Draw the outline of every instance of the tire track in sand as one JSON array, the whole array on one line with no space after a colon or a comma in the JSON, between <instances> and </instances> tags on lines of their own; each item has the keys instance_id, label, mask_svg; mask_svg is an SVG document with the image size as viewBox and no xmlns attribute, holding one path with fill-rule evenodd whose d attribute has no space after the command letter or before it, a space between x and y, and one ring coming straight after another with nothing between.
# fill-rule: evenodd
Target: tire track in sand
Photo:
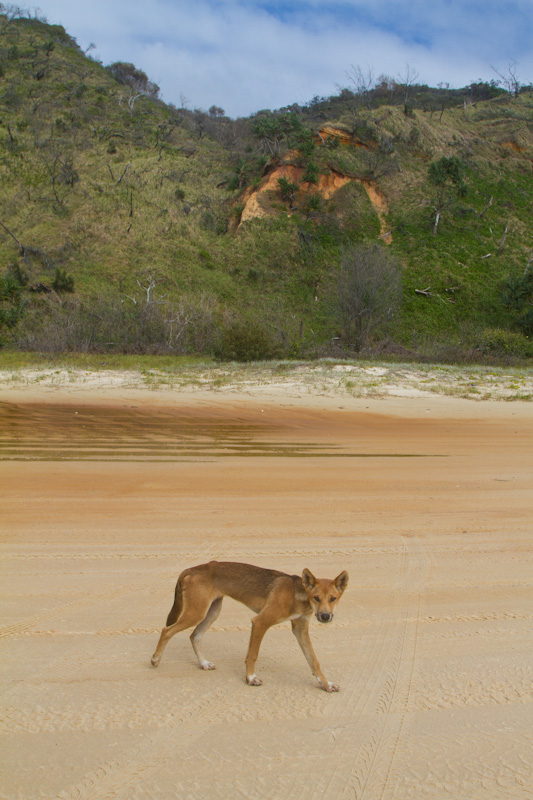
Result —
<instances>
[{"instance_id":1,"label":"tire track in sand","mask_svg":"<svg viewBox=\"0 0 533 800\"><path fill-rule=\"evenodd\" d=\"M300 781L287 796L287 800L321 800L328 798L349 797L358 800L383 800L391 781L396 753L403 732L415 665L420 605L420 592L429 574L430 563L425 549L419 541L405 536L399 578L391 593L391 605L396 610L388 622L382 622L376 633L377 645L367 654L370 658L365 675L357 675L346 698L344 692L329 706L327 717L328 725L316 732L321 733L326 730L336 731L338 735L334 750L326 768L321 763L316 775L310 775L304 786ZM355 751L351 750L353 741L363 726L368 727Z\"/></svg>"},{"instance_id":2,"label":"tire track in sand","mask_svg":"<svg viewBox=\"0 0 533 800\"><path fill-rule=\"evenodd\" d=\"M352 765L351 772L341 797L354 796L359 800L381 800L387 795L393 773L394 763L403 731L411 691L416 658L421 601L421 590L429 575L430 563L425 549L420 542L405 538L407 561L404 575L401 579L395 593L399 606L393 656L389 664L380 668L381 675L385 676L380 700L375 710L375 718L368 741L360 748Z\"/></svg>"},{"instance_id":3,"label":"tire track in sand","mask_svg":"<svg viewBox=\"0 0 533 800\"><path fill-rule=\"evenodd\" d=\"M28 633L37 626L57 617L71 616L75 612L88 608L106 600L114 600L130 593L143 591L152 588L156 581L159 585L162 579L173 577L177 578L183 567L179 566L155 572L142 581L137 579L133 582L117 587L112 587L102 592L86 595L37 614L33 615L15 623L0 628L0 638L14 637ZM213 544L205 547L199 554L199 559L210 560L216 557L220 557L221 552L225 553L229 543L233 536L229 536L225 541L223 546Z\"/></svg>"},{"instance_id":4,"label":"tire track in sand","mask_svg":"<svg viewBox=\"0 0 533 800\"><path fill-rule=\"evenodd\" d=\"M50 681L57 682L63 680L69 682L78 672L81 665L85 667L90 662L96 666L102 663L102 657L99 652L105 644L100 643L95 646L92 641L90 652L87 652L86 637L82 640L78 639L74 648L70 648L67 652L41 663L39 668L33 672L31 681L17 681L8 686L3 693L4 704L0 709L0 735L23 731L37 733L54 730L54 715L43 698L43 685ZM0 636L5 638L29 635L42 635L42 632L31 630L36 623L61 615L69 615L105 600L112 599L153 587L155 581L160 584L162 576L173 575L176 579L181 567L161 571L147 578L141 583L137 582L96 594L77 603L66 604L44 613L27 618L19 623L0 629ZM233 536L229 536L222 545L209 544L200 553L200 558L211 559L225 555ZM132 633L132 630L106 629L106 635L119 636ZM71 730L79 725L79 710L77 706L73 711ZM69 722L69 718L62 714L60 722L63 729ZM161 620L161 626L155 632L160 632L164 620ZM49 631L50 635L56 635L56 631ZM170 602L170 583L169 585L169 606Z\"/></svg>"},{"instance_id":5,"label":"tire track in sand","mask_svg":"<svg viewBox=\"0 0 533 800\"><path fill-rule=\"evenodd\" d=\"M26 634L37 626L55 618L61 618L98 604L103 601L114 600L130 593L143 591L153 586L155 579L162 577L160 572L157 576L153 575L143 581L138 581L118 587L114 587L98 593L93 593L71 601L26 618L18 622L0 628L0 638L10 638ZM175 570L167 570L162 574L167 575L175 574Z\"/></svg>"}]
</instances>

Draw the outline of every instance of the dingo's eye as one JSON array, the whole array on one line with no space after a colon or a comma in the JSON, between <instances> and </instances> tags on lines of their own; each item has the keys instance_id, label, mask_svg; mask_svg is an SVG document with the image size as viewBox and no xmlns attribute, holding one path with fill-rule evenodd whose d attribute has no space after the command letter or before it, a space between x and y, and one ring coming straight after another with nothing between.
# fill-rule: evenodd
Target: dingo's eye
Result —
<instances>
[{"instance_id":1,"label":"dingo's eye","mask_svg":"<svg viewBox=\"0 0 533 800\"><path fill-rule=\"evenodd\" d=\"M330 597L330 601L331 603L335 602L337 598L335 597Z\"/></svg>"},{"instance_id":2,"label":"dingo's eye","mask_svg":"<svg viewBox=\"0 0 533 800\"><path fill-rule=\"evenodd\" d=\"M318 596L314 596L313 598L316 602L320 602L320 597Z\"/></svg>"}]
</instances>

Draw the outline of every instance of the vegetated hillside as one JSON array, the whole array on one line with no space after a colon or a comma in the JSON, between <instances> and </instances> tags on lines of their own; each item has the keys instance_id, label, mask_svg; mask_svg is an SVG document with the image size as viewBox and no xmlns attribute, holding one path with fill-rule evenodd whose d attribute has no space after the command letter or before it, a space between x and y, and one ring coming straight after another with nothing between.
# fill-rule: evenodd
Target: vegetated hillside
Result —
<instances>
[{"instance_id":1,"label":"vegetated hillside","mask_svg":"<svg viewBox=\"0 0 533 800\"><path fill-rule=\"evenodd\" d=\"M492 84L476 84L459 91L382 83L370 92L344 90L339 96L232 121L216 106L207 112L178 109L158 101L158 90L143 73L124 63L107 69L84 55L63 28L32 19L12 19L0 14L0 268L2 272L0 322L2 341L40 350L116 350L144 352L203 352L233 358L304 355L376 348L423 353L498 351L528 354L530 326L533 183L533 96L529 88L513 96ZM401 295L386 291L401 277Z\"/></svg>"}]
</instances>

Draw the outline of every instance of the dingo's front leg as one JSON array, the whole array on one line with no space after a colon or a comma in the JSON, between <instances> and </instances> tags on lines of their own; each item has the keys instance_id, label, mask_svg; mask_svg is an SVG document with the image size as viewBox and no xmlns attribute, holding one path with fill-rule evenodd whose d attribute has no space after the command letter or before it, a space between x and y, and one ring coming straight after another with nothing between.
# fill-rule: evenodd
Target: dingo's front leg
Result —
<instances>
[{"instance_id":1,"label":"dingo's front leg","mask_svg":"<svg viewBox=\"0 0 533 800\"><path fill-rule=\"evenodd\" d=\"M255 673L255 665L263 637L269 628L281 621L278 613L274 614L271 609L269 610L265 608L262 612L252 619L252 628L249 646L246 658L246 682L250 685L257 686L262 685L262 680L257 677Z\"/></svg>"},{"instance_id":2,"label":"dingo's front leg","mask_svg":"<svg viewBox=\"0 0 533 800\"><path fill-rule=\"evenodd\" d=\"M262 640L269 626L264 624L259 615L252 620L252 630L250 638L249 646L245 662L246 666L246 682L250 685L257 686L262 685L262 681L255 675L255 665Z\"/></svg>"},{"instance_id":3,"label":"dingo's front leg","mask_svg":"<svg viewBox=\"0 0 533 800\"><path fill-rule=\"evenodd\" d=\"M313 675L317 680L320 687L327 692L335 692L339 691L339 686L326 680L314 651L309 635L309 620L308 616L301 616L291 621L293 632L311 669Z\"/></svg>"}]
</instances>

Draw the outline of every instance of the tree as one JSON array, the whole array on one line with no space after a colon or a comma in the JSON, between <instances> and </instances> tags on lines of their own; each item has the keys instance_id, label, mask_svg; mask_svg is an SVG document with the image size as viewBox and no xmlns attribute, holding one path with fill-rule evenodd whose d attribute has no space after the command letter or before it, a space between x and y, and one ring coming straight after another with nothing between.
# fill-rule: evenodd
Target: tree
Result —
<instances>
[{"instance_id":1,"label":"tree","mask_svg":"<svg viewBox=\"0 0 533 800\"><path fill-rule=\"evenodd\" d=\"M109 73L114 77L116 81L133 89L136 94L144 95L153 99L157 99L160 90L159 86L148 79L147 75L143 71L136 68L132 63L126 62L115 62L106 68Z\"/></svg>"},{"instance_id":2,"label":"tree","mask_svg":"<svg viewBox=\"0 0 533 800\"><path fill-rule=\"evenodd\" d=\"M359 65L351 65L350 69L346 73L349 81L352 85L354 89L354 94L359 97L362 103L368 108L370 108L370 94L375 84L373 68L367 65L365 70Z\"/></svg>"},{"instance_id":3,"label":"tree","mask_svg":"<svg viewBox=\"0 0 533 800\"><path fill-rule=\"evenodd\" d=\"M469 94L469 99L470 103L475 103L479 101L488 100L492 99L502 94L503 90L499 87L498 83L494 78L489 82L478 79L477 81L473 82L467 87Z\"/></svg>"},{"instance_id":4,"label":"tree","mask_svg":"<svg viewBox=\"0 0 533 800\"><path fill-rule=\"evenodd\" d=\"M450 91L450 84L447 82L441 82L436 86L439 90L438 101L438 107L440 108L440 112L439 121L441 121L445 110L454 104L454 96L453 91L454 90Z\"/></svg>"},{"instance_id":5,"label":"tree","mask_svg":"<svg viewBox=\"0 0 533 800\"><path fill-rule=\"evenodd\" d=\"M508 99L511 100L514 96L515 100L519 96L521 84L517 76L517 62L513 60L509 62L506 73L502 73L494 67L491 67L498 76L500 80L498 81L508 93Z\"/></svg>"},{"instance_id":6,"label":"tree","mask_svg":"<svg viewBox=\"0 0 533 800\"><path fill-rule=\"evenodd\" d=\"M289 202L291 209L294 197L299 188L299 184L288 180L284 175L278 179L278 183L282 199Z\"/></svg>"},{"instance_id":7,"label":"tree","mask_svg":"<svg viewBox=\"0 0 533 800\"><path fill-rule=\"evenodd\" d=\"M407 105L408 101L409 88L414 85L419 76L418 71L412 67L409 63L406 63L404 72L399 75L399 80L401 84L405 87L404 104Z\"/></svg>"},{"instance_id":8,"label":"tree","mask_svg":"<svg viewBox=\"0 0 533 800\"><path fill-rule=\"evenodd\" d=\"M357 118L359 113L363 107L370 109L371 103L371 93L375 83L373 69L368 65L365 71L360 65L351 65L350 69L345 73L352 88L346 87L338 87L341 89L340 96L347 104L350 110L353 122L353 134L355 134L357 123Z\"/></svg>"},{"instance_id":9,"label":"tree","mask_svg":"<svg viewBox=\"0 0 533 800\"><path fill-rule=\"evenodd\" d=\"M457 156L447 157L443 156L442 158L430 164L428 172L428 177L429 181L436 189L436 194L433 207L435 211L435 218L433 230L433 235L437 234L438 226L443 210L452 204L456 196L463 197L466 193L467 188L463 178L464 176L464 168L462 162Z\"/></svg>"},{"instance_id":10,"label":"tree","mask_svg":"<svg viewBox=\"0 0 533 800\"><path fill-rule=\"evenodd\" d=\"M63 148L62 144L50 139L49 141L43 144L38 154L40 159L43 163L49 175L53 195L55 200L60 207L64 206L64 202L79 181L79 175L75 167L74 156Z\"/></svg>"},{"instance_id":11,"label":"tree","mask_svg":"<svg viewBox=\"0 0 533 800\"><path fill-rule=\"evenodd\" d=\"M309 194L310 186L318 184L319 180L319 170L317 165L313 161L309 161L306 166L305 170L302 176L302 182L307 183L308 185L307 193Z\"/></svg>"},{"instance_id":12,"label":"tree","mask_svg":"<svg viewBox=\"0 0 533 800\"><path fill-rule=\"evenodd\" d=\"M394 105L395 93L403 87L393 78L386 74L380 74L376 82L374 89L374 95L378 98L384 98L389 105Z\"/></svg>"},{"instance_id":13,"label":"tree","mask_svg":"<svg viewBox=\"0 0 533 800\"><path fill-rule=\"evenodd\" d=\"M0 3L0 16L4 18L0 20L0 34L3 34L8 28L11 22L18 19L26 17L29 12L18 5Z\"/></svg>"},{"instance_id":14,"label":"tree","mask_svg":"<svg viewBox=\"0 0 533 800\"><path fill-rule=\"evenodd\" d=\"M279 156L284 146L286 148L290 147L291 140L291 136L301 133L303 127L300 117L295 112L276 114L270 113L264 114L254 121L252 129L255 136L260 139L263 151L268 153L272 156Z\"/></svg>"},{"instance_id":15,"label":"tree","mask_svg":"<svg viewBox=\"0 0 533 800\"><path fill-rule=\"evenodd\" d=\"M379 244L371 244L347 248L341 255L340 268L333 295L334 314L343 329L345 341L359 351L370 342L371 338L378 333L383 333L400 305L402 289L402 276L400 262Z\"/></svg>"}]
</instances>

